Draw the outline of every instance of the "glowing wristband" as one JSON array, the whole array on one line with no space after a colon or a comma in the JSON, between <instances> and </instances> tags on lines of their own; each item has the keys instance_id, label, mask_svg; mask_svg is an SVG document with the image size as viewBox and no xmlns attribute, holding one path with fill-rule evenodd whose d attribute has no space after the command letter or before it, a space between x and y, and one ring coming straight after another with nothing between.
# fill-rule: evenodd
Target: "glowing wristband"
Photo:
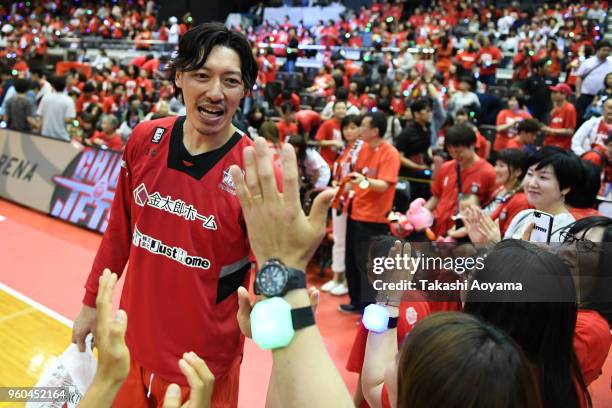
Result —
<instances>
[{"instance_id":1,"label":"glowing wristband","mask_svg":"<svg viewBox=\"0 0 612 408\"><path fill-rule=\"evenodd\" d=\"M295 332L293 327L291 309L290 304L280 297L272 297L256 303L251 312L250 318L252 334L252 338L262 349L269 350L285 347L289 345L294 336Z\"/></svg>"},{"instance_id":2,"label":"glowing wristband","mask_svg":"<svg viewBox=\"0 0 612 408\"><path fill-rule=\"evenodd\" d=\"M390 316L389 312L385 306L378 304L371 304L365 308L363 316L362 321L365 327L370 331L378 333L383 333L388 329L389 325Z\"/></svg>"}]
</instances>

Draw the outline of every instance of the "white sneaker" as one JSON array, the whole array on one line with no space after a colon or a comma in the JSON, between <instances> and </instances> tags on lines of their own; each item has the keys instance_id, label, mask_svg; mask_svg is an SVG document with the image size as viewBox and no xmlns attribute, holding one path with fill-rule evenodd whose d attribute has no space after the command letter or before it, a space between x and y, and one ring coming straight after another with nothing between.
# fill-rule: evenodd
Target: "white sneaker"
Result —
<instances>
[{"instance_id":1,"label":"white sneaker","mask_svg":"<svg viewBox=\"0 0 612 408\"><path fill-rule=\"evenodd\" d=\"M320 289L321 291L326 292L330 292L337 286L337 282L333 280L331 280L321 286Z\"/></svg>"},{"instance_id":2,"label":"white sneaker","mask_svg":"<svg viewBox=\"0 0 612 408\"><path fill-rule=\"evenodd\" d=\"M348 292L348 288L345 283L339 283L341 284L337 284L330 292L332 295L337 296L342 296L347 294Z\"/></svg>"}]
</instances>

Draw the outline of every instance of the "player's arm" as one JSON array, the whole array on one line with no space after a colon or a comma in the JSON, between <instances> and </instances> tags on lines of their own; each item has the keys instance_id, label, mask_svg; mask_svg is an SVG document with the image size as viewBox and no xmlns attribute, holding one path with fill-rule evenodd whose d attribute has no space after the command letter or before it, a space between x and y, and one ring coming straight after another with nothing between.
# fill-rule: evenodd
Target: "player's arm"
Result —
<instances>
[{"instance_id":1,"label":"player's arm","mask_svg":"<svg viewBox=\"0 0 612 408\"><path fill-rule=\"evenodd\" d=\"M99 278L104 270L108 268L120 277L127 262L131 241L131 219L130 215L131 197L131 176L129 162L131 150L129 143L123 155L122 166L111 210L110 220L92 266L90 273L86 282L82 308L74 323L72 337L72 342L78 344L80 351L85 351L85 338L90 332L96 335L96 312L95 303L98 290Z\"/></svg>"},{"instance_id":2,"label":"player's arm","mask_svg":"<svg viewBox=\"0 0 612 408\"><path fill-rule=\"evenodd\" d=\"M263 138L256 138L254 147L247 147L244 151L246 182L240 169L233 165L231 170L249 234L250 243L259 265L271 258L280 259L285 265L303 271L324 235L328 209L333 196L333 190L327 190L318 195L314 201L309 217L305 215L300 204L297 162L292 145L284 144L281 153L283 169L283 191L282 196L276 186L273 168L272 154ZM297 331L288 347L273 351L273 377L281 407L328 407L353 407L352 399L325 347L317 326L313 325ZM284 298L293 308L304 307L311 304L307 289L291 290Z\"/></svg>"}]
</instances>

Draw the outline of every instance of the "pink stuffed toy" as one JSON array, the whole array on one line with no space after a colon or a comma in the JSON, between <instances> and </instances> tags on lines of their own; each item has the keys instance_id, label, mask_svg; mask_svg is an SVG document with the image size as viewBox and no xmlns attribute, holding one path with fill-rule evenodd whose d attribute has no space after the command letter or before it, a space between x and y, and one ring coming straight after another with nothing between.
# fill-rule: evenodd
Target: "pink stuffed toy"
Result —
<instances>
[{"instance_id":1,"label":"pink stuffed toy","mask_svg":"<svg viewBox=\"0 0 612 408\"><path fill-rule=\"evenodd\" d=\"M390 213L388 217L389 226L393 235L400 238L404 238L410 235L414 231L421 231L429 228L433 223L433 216L430 211L425 208L424 205L426 201L422 198L418 198L411 203L409 209L406 214L395 212Z\"/></svg>"}]
</instances>

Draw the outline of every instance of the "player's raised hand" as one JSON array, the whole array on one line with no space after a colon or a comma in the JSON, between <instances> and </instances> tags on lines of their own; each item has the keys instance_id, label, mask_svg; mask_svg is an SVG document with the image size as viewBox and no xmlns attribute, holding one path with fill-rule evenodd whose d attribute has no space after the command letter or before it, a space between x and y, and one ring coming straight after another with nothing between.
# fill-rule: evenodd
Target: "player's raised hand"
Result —
<instances>
[{"instance_id":1,"label":"player's raised hand","mask_svg":"<svg viewBox=\"0 0 612 408\"><path fill-rule=\"evenodd\" d=\"M272 153L267 146L265 139L258 137L255 141L255 146L245 148L244 156L246 180L238 166L232 166L231 172L245 219L251 247L259 264L263 265L268 259L275 258L280 259L285 265L304 271L308 262L324 236L328 209L334 194L332 189L323 191L315 198L309 217L304 214L300 201L297 160L293 147L287 143L281 149L282 167L282 194L279 190L276 181Z\"/></svg>"}]
</instances>

